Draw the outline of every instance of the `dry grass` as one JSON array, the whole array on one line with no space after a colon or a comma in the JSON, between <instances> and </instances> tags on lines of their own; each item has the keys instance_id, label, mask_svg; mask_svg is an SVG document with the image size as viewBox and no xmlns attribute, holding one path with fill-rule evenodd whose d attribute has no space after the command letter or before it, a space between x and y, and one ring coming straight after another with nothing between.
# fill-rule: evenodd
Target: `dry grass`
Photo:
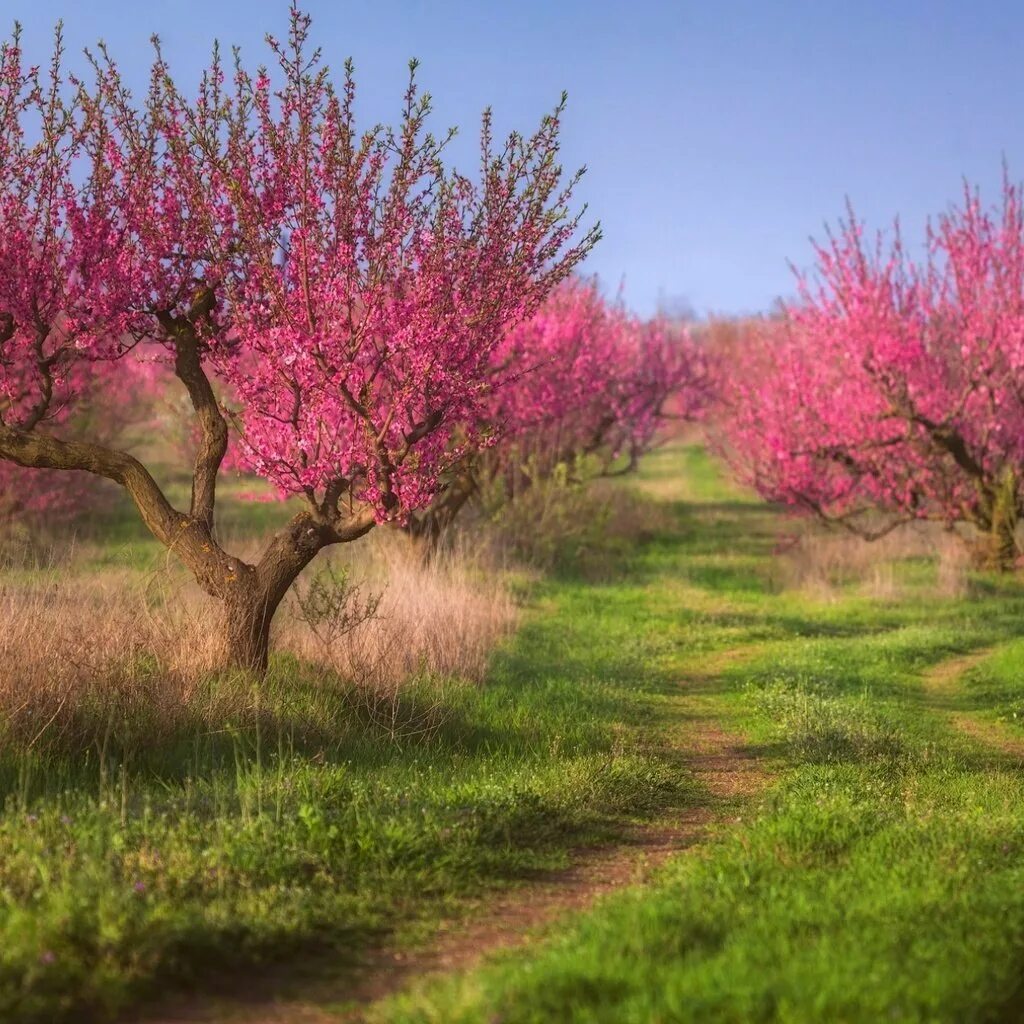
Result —
<instances>
[{"instance_id":1,"label":"dry grass","mask_svg":"<svg viewBox=\"0 0 1024 1024\"><path fill-rule=\"evenodd\" d=\"M876 541L866 541L848 532L829 532L810 524L781 555L775 564L779 583L783 588L799 590L820 600L836 600L852 586L865 595L880 600L896 600L907 595L906 574L900 569L911 561L932 562L935 566L935 592L944 597L961 597L967 592L970 551L963 538L934 523L906 524Z\"/></svg>"},{"instance_id":2,"label":"dry grass","mask_svg":"<svg viewBox=\"0 0 1024 1024\"><path fill-rule=\"evenodd\" d=\"M482 681L491 652L514 628L518 615L501 566L487 547L471 547L463 540L427 562L407 538L394 531L377 530L346 564L350 579L355 581L357 603L379 597L376 612L357 624L353 629L335 640L314 627L303 613L299 599L305 582L297 584L297 593L282 610L277 635L278 645L365 687L381 692L391 691L413 676L453 676L476 682Z\"/></svg>"},{"instance_id":3,"label":"dry grass","mask_svg":"<svg viewBox=\"0 0 1024 1024\"><path fill-rule=\"evenodd\" d=\"M664 525L664 514L654 502L598 480L587 487L556 481L532 489L523 499L480 517L455 533L443 552L428 560L397 530L379 529L359 543L326 551L306 572L276 614L273 649L294 656L299 665L281 660L265 688L218 670L223 663L221 607L203 595L170 555L158 560L159 570L143 569L152 553L114 549L98 540L48 550L33 544L0 567L0 747L71 752L94 749L101 759L110 743L123 754L194 736L248 728L286 704L294 708L296 689L323 708L346 706L395 732L400 713L414 732L439 719L446 685L482 682L493 650L514 631L519 616L510 588L514 576L554 567L603 575L629 549ZM227 539L228 547L245 559L255 556L257 540L249 533ZM301 597L316 588L327 613L314 622ZM424 712L409 725L407 694L416 685L415 704ZM110 569L111 555L127 560L128 568Z\"/></svg>"},{"instance_id":4,"label":"dry grass","mask_svg":"<svg viewBox=\"0 0 1024 1024\"><path fill-rule=\"evenodd\" d=\"M199 625L190 602L153 609L130 574L106 573L80 578L51 569L35 578L0 584L0 711L8 739L19 746L41 749L66 742L79 746L73 735L94 741L117 730L122 743L131 746L135 738L126 734L128 723L148 724L159 720L163 730L175 728L192 703L196 684L213 665L213 639Z\"/></svg>"},{"instance_id":5,"label":"dry grass","mask_svg":"<svg viewBox=\"0 0 1024 1024\"><path fill-rule=\"evenodd\" d=\"M214 731L267 712L250 680L216 672L222 657L220 610L172 567L147 577L131 570L75 569L73 562L89 556L81 550L68 566L0 573L0 728L5 742L22 749L102 750L113 737L122 752L186 730ZM275 624L275 649L292 653L304 662L303 680L320 687L346 687L373 707L394 699L403 685L426 676L479 681L492 651L512 630L518 615L504 575L476 554L459 549L437 562L425 565L403 537L382 535L353 548L351 578L361 581L362 593L380 595L377 610L346 635L328 644L304 621L293 598L282 606Z\"/></svg>"}]
</instances>

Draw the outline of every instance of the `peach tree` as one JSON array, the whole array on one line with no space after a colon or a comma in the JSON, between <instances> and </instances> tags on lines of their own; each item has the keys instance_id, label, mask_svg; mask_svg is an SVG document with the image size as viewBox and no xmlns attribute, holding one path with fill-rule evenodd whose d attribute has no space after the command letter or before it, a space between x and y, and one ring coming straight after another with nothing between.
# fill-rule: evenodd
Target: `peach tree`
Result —
<instances>
[{"instance_id":1,"label":"peach tree","mask_svg":"<svg viewBox=\"0 0 1024 1024\"><path fill-rule=\"evenodd\" d=\"M444 163L451 132L436 136L429 131L430 97L417 91L414 62L397 127L357 128L351 63L338 84L309 39L310 19L293 6L287 40L269 38L271 67L247 68L239 55L226 65L217 50L193 93L180 89L158 47L146 95L136 102L107 51L88 54L88 74L64 79L60 40L48 71L25 65L17 33L0 51L0 457L25 467L103 476L125 488L146 526L225 609L227 663L260 673L267 666L270 619L299 573L326 546L354 541L382 522L401 521L430 502L449 467L483 441L494 354L513 324L529 317L597 241L598 229L582 230L570 202L579 174L565 177L558 162L561 102L534 133L494 142L490 112L483 114L479 174L469 178ZM197 438L189 507L175 508L141 460L116 446L62 435L61 422L88 385L103 387L132 358L164 359L187 396ZM217 539L216 488L230 429L235 428L239 461L301 505L251 563L232 554Z\"/></svg>"}]
</instances>

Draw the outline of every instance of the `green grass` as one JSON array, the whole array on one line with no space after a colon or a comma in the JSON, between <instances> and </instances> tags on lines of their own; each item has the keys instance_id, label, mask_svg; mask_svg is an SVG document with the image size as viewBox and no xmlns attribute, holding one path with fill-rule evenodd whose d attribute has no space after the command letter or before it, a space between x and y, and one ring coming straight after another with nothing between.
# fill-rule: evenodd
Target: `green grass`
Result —
<instances>
[{"instance_id":1,"label":"green grass","mask_svg":"<svg viewBox=\"0 0 1024 1024\"><path fill-rule=\"evenodd\" d=\"M613 840L629 823L693 801L697 794L688 773L665 741L667 677L655 652L663 621L651 617L653 602L645 584L628 582L598 591L576 577L538 582L527 595L532 608L518 636L495 655L485 686L450 680L425 680L407 690L385 724L348 687L316 684L293 659L278 655L260 692L256 725L226 723L221 731L184 719L172 733L149 731L144 705L111 724L109 740L86 749L50 743L44 756L0 744L0 1021L47 1022L113 1019L124 1008L183 982L202 988L227 970L272 962L296 964L329 957L335 972L378 944L416 942L453 908L567 863L573 848ZM84 573L112 559L140 573L159 555L125 519L89 557ZM232 685L214 678L210 690Z\"/></svg>"},{"instance_id":2,"label":"green grass","mask_svg":"<svg viewBox=\"0 0 1024 1024\"><path fill-rule=\"evenodd\" d=\"M634 570L654 589L674 586L678 600L660 608L657 642L665 673L682 677L695 649L753 648L753 659L736 663L701 700L748 737L751 752L776 773L777 784L718 832L700 854L678 856L649 887L618 894L537 943L466 974L429 984L373 1009L373 1021L520 1024L547 1022L801 1021L1015 1021L1024 1018L1024 779L1017 764L953 731L947 715L925 695L922 672L956 653L1005 644L970 674L957 707L991 716L1023 714L1024 593L1017 583L977 579L970 599L940 600L928 584L933 567L903 566L907 596L879 604L849 590L827 604L773 589L772 548L782 524L770 511L723 492L700 452L684 456L694 503L677 507L679 527L638 553ZM652 486L678 465L678 454L666 453L646 469Z\"/></svg>"},{"instance_id":3,"label":"green grass","mask_svg":"<svg viewBox=\"0 0 1024 1024\"><path fill-rule=\"evenodd\" d=\"M1002 722L1009 728L1008 735L1024 738L1024 638L998 648L965 674L963 690L954 704L955 709L974 713L983 719Z\"/></svg>"},{"instance_id":4,"label":"green grass","mask_svg":"<svg viewBox=\"0 0 1024 1024\"><path fill-rule=\"evenodd\" d=\"M264 690L262 724L209 735L187 724L156 749L145 742L144 720L116 724L136 736L131 755L51 753L43 760L0 749L0 787L7 799L0 830L0 1018L29 1022L102 1019L160 989L187 980L201 989L223 970L276 961L292 972L328 952L336 971L382 941L400 945L425 941L439 918L566 860L579 845L614 840L626 823L706 800L673 748L691 701L742 736L775 783L746 806L724 805L704 847L678 856L646 887L619 893L523 948L469 972L426 984L370 1010L375 1022L526 1022L827 1021L986 1021L1024 1018L1024 779L1017 765L953 730L948 708L1014 724L1024 718L1024 590L1018 582L977 576L966 599L936 597L934 564L916 559L897 567L903 595L879 602L849 583L827 602L779 586L778 540L799 526L729 487L703 450L667 449L648 461L638 484L665 508L659 527L629 550L613 539L597 574L570 560L527 591L528 615L515 639L495 655L485 686L426 680L402 697L397 740L343 687L314 686L294 661L278 656ZM995 652L968 673L963 689L940 706L921 683L924 672L944 659L991 647ZM142 566L161 556L125 517L90 564ZM679 683L718 651L746 653L690 697ZM255 505L262 526L281 509ZM237 530L253 526L239 503Z\"/></svg>"}]
</instances>

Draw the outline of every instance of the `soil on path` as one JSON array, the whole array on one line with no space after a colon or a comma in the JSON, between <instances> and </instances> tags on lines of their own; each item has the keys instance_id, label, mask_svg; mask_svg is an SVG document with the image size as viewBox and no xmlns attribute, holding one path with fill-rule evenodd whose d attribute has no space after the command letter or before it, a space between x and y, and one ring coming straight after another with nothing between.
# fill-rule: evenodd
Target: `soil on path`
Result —
<instances>
[{"instance_id":1,"label":"soil on path","mask_svg":"<svg viewBox=\"0 0 1024 1024\"><path fill-rule=\"evenodd\" d=\"M962 693L962 680L965 675L992 655L999 648L990 647L946 660L932 667L923 676L924 689L932 707L946 715L952 726L973 739L1009 757L1024 761L1024 738L1002 724L959 709L959 699Z\"/></svg>"}]
</instances>

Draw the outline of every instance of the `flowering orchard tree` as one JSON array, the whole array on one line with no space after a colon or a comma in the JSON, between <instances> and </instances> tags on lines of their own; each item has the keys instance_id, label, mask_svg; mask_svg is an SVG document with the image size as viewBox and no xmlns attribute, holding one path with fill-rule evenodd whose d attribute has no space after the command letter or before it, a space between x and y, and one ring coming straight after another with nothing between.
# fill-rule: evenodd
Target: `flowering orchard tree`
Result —
<instances>
[{"instance_id":1,"label":"flowering orchard tree","mask_svg":"<svg viewBox=\"0 0 1024 1024\"><path fill-rule=\"evenodd\" d=\"M765 324L744 375L731 380L728 434L735 461L745 478L769 499L784 501L872 536L908 519L935 519L951 525L967 522L983 533L982 558L991 567L1008 568L1018 555L1015 532L1024 499L1024 224L1020 189L1007 183L1000 209L988 210L971 190L929 230L927 258L916 262L905 252L897 230L892 239L866 244L862 228L852 217L818 250L818 278L802 282L802 299L775 328Z\"/></svg>"},{"instance_id":2,"label":"flowering orchard tree","mask_svg":"<svg viewBox=\"0 0 1024 1024\"><path fill-rule=\"evenodd\" d=\"M524 369L505 386L495 389L493 419L503 425L506 442L494 448L499 469L532 456L541 475L556 465L593 455L604 473L634 470L641 455L649 450L667 420L694 420L703 415L712 398L712 377L707 353L690 335L685 327L660 317L645 323L603 297L596 281L573 280L562 285L535 316L511 331L501 350L502 364Z\"/></svg>"},{"instance_id":3,"label":"flowering orchard tree","mask_svg":"<svg viewBox=\"0 0 1024 1024\"><path fill-rule=\"evenodd\" d=\"M596 280L572 279L555 291L537 314L508 333L500 349L495 373L507 377L493 395L491 417L501 430L501 440L487 456L492 474L515 475L529 459L531 473L546 475L555 465L600 450L610 429L626 413L620 402L624 350L631 349L639 326L624 310L605 301Z\"/></svg>"},{"instance_id":4,"label":"flowering orchard tree","mask_svg":"<svg viewBox=\"0 0 1024 1024\"><path fill-rule=\"evenodd\" d=\"M663 436L666 425L672 422L693 422L702 420L717 399L716 367L712 355L700 341L692 336L686 325L661 316L635 326L625 333L617 352L618 360L613 386L615 417L600 443L606 455L606 467L622 456L627 459L624 471L634 471L641 456L651 450Z\"/></svg>"},{"instance_id":5,"label":"flowering orchard tree","mask_svg":"<svg viewBox=\"0 0 1024 1024\"><path fill-rule=\"evenodd\" d=\"M338 88L308 40L310 20L293 7L288 41L270 40L275 68L249 72L238 60L227 74L216 51L193 99L180 92L158 48L145 103L136 104L106 51L91 56L91 84L61 82L60 45L48 79L24 65L16 35L0 59L0 457L27 467L94 473L124 486L151 532L181 559L207 593L225 603L229 663L258 671L266 668L270 619L296 576L325 545L353 541L384 520L401 521L428 503L453 461L482 441L492 382L492 358L510 326L532 313L596 242L597 228L578 235L579 217L569 212L576 176L565 179L557 161L562 102L531 137L514 134L496 147L489 114L484 114L479 181L444 168L447 135L437 138L427 130L430 98L417 92L413 64L399 127L357 130L351 65ZM190 507L175 509L139 460L113 446L61 437L58 411L75 401L74 368L107 380L138 352L160 352L187 393L198 431ZM241 461L303 505L252 565L231 554L216 540L216 485L227 447L229 418L237 428ZM227 412L217 399L217 380L235 400Z\"/></svg>"},{"instance_id":6,"label":"flowering orchard tree","mask_svg":"<svg viewBox=\"0 0 1024 1024\"><path fill-rule=\"evenodd\" d=\"M63 53L60 33L47 74L23 65L17 27L13 38L0 46L0 425L27 435L42 429L67 427L78 419L82 403L95 393L100 376L97 363L82 354L109 346L95 333L124 327L127 298L117 268L117 225L113 222L110 181L97 166L84 169L85 181L75 181L74 170L86 166L86 127L63 100L60 66ZM31 477L11 460L0 465L0 517L5 523L28 516L58 520L78 510L96 490L80 478L49 471Z\"/></svg>"},{"instance_id":7,"label":"flowering orchard tree","mask_svg":"<svg viewBox=\"0 0 1024 1024\"><path fill-rule=\"evenodd\" d=\"M532 471L544 472L560 460L582 431L589 441L595 425L583 425L584 406L609 388L610 313L596 282L570 278L557 287L533 316L508 330L492 354L486 415L488 444L456 462L446 475L441 488L429 507L409 519L407 526L412 535L436 545L466 504L477 494L482 483L506 477L506 490L513 490L529 459Z\"/></svg>"},{"instance_id":8,"label":"flowering orchard tree","mask_svg":"<svg viewBox=\"0 0 1024 1024\"><path fill-rule=\"evenodd\" d=\"M592 455L605 473L634 469L641 454L650 448L660 426L668 419L695 419L709 405L711 376L706 355L681 327L662 320L643 323L603 297L597 281L572 278L562 283L532 317L511 329L493 354L488 416L492 442L472 459L463 459L448 476L442 489L429 508L409 521L414 534L436 541L482 484L502 480L506 498L561 466ZM624 457L626 462L614 471L612 466Z\"/></svg>"}]
</instances>

